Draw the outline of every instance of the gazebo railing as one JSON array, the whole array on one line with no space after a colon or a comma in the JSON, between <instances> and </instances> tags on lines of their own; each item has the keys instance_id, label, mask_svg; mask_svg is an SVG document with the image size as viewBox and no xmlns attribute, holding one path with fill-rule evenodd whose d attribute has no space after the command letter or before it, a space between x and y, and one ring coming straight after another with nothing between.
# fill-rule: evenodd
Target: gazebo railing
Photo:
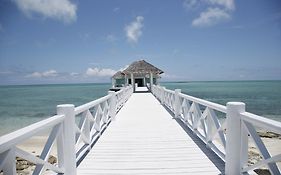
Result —
<instances>
[{"instance_id":1,"label":"gazebo railing","mask_svg":"<svg viewBox=\"0 0 281 175\"><path fill-rule=\"evenodd\" d=\"M257 132L260 130L269 131L281 135L281 123L251 113L245 112L245 104L240 102L228 102L226 106L221 105L181 93L181 89L176 89L175 91L169 90L164 87L154 85L152 88L152 92L160 102L174 113L175 117L179 119L189 128L212 150L225 161L225 174L242 174L246 172L250 172L261 167L267 167L271 174L275 175L280 174L280 167L276 164L281 161L281 149L277 154L272 155ZM249 152L249 140L252 140L260 154L262 159L256 162L252 165L248 164L249 158L248 156Z\"/></svg>"},{"instance_id":2,"label":"gazebo railing","mask_svg":"<svg viewBox=\"0 0 281 175\"><path fill-rule=\"evenodd\" d=\"M76 175L76 169L77 163L82 160L84 155L91 149L93 145L101 135L108 125L115 117L116 114L128 99L132 93L132 87L128 86L117 93L112 91L110 91L108 95L93 101L77 107L71 104L57 105L57 115L33 124L6 135L0 137L0 172L3 171L4 175L16 175L16 157L19 157L32 163L36 166L33 172L34 175L43 174L46 170L61 174L72 175ZM48 138L43 148L42 154L38 157L18 147L18 145L33 137L43 132L42 131L48 132ZM48 159L55 144L56 145L58 162L55 164L48 163Z\"/></svg>"}]
</instances>

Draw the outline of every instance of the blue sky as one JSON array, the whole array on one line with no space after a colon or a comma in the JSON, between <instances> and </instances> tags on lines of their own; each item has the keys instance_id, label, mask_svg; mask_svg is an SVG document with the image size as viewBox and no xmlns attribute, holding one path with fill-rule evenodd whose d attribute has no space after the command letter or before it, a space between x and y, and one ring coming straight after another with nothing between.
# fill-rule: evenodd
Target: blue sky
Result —
<instances>
[{"instance_id":1,"label":"blue sky","mask_svg":"<svg viewBox=\"0 0 281 175\"><path fill-rule=\"evenodd\" d=\"M0 84L27 84L60 83L110 82L110 75L136 60L144 59L166 72L161 81L192 81L243 80L281 80L281 0L165 0L105 0L101 1L81 0L0 0Z\"/></svg>"}]
</instances>

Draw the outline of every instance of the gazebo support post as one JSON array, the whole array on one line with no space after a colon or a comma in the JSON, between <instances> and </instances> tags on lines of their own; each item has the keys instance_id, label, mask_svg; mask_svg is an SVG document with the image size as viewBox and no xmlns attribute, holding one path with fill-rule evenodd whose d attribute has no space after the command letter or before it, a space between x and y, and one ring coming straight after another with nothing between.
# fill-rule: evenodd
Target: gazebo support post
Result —
<instances>
[{"instance_id":1,"label":"gazebo support post","mask_svg":"<svg viewBox=\"0 0 281 175\"><path fill-rule=\"evenodd\" d=\"M133 92L135 92L135 85L134 76L132 72L131 74L131 84L133 87Z\"/></svg>"},{"instance_id":2,"label":"gazebo support post","mask_svg":"<svg viewBox=\"0 0 281 175\"><path fill-rule=\"evenodd\" d=\"M152 89L153 81L153 75L151 71L150 73L150 91Z\"/></svg>"}]
</instances>

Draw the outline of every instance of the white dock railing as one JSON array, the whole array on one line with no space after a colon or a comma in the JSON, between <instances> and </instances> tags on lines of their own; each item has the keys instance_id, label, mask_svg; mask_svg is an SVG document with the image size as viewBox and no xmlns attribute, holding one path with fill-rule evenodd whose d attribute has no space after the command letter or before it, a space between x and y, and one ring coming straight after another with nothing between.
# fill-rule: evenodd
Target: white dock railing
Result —
<instances>
[{"instance_id":1,"label":"white dock railing","mask_svg":"<svg viewBox=\"0 0 281 175\"><path fill-rule=\"evenodd\" d=\"M117 111L119 111L122 107L133 92L133 89L131 85L126 87L123 90L116 92L117 107Z\"/></svg>"},{"instance_id":2,"label":"white dock railing","mask_svg":"<svg viewBox=\"0 0 281 175\"><path fill-rule=\"evenodd\" d=\"M281 134L281 123L253 114L245 112L245 104L240 102L230 102L225 106L191 96L181 93L181 89L176 89L175 91L169 90L164 87L154 85L152 88L152 92L160 102L168 108L174 113L175 117L179 119L197 135L200 139L206 143L206 145L225 161L225 174L242 174L246 172L252 172L254 169L266 166L272 174L279 175L280 171L276 163L281 161L281 151L276 155L271 155L257 132L260 129L273 132L277 134ZM248 144L250 137L263 158L263 159L252 165L248 165Z\"/></svg>"},{"instance_id":3,"label":"white dock railing","mask_svg":"<svg viewBox=\"0 0 281 175\"><path fill-rule=\"evenodd\" d=\"M76 165L91 148L92 146L100 136L102 132L115 117L116 114L128 99L133 92L132 86L129 86L117 92L109 91L109 94L101 98L77 107L71 104L59 105L57 107L57 115L31 125L6 135L0 137L0 172L3 171L4 175L16 175L16 156L35 164L36 166L33 173L34 175L41 174L47 169L56 173L70 175L76 175ZM38 157L22 149L18 148L19 144L44 131L50 131L47 141L40 156ZM49 157L52 149L56 143L57 151L58 163L55 165L48 162Z\"/></svg>"}]
</instances>

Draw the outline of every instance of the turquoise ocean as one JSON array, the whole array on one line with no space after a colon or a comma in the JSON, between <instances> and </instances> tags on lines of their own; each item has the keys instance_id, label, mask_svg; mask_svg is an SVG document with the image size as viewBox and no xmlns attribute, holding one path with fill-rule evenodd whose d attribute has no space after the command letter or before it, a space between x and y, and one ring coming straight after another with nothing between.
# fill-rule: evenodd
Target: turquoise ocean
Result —
<instances>
[{"instance_id":1,"label":"turquoise ocean","mask_svg":"<svg viewBox=\"0 0 281 175\"><path fill-rule=\"evenodd\" d=\"M2 135L18 129L56 114L56 106L60 104L73 104L77 106L96 99L107 94L107 92L111 85L112 84L72 84L50 85L22 85L0 86L0 135ZM217 103L224 105L230 101L241 101L246 103L246 111L254 113L281 122L281 81L220 81L216 82L163 82L162 85L169 89L181 89L183 93L208 100Z\"/></svg>"}]
</instances>

